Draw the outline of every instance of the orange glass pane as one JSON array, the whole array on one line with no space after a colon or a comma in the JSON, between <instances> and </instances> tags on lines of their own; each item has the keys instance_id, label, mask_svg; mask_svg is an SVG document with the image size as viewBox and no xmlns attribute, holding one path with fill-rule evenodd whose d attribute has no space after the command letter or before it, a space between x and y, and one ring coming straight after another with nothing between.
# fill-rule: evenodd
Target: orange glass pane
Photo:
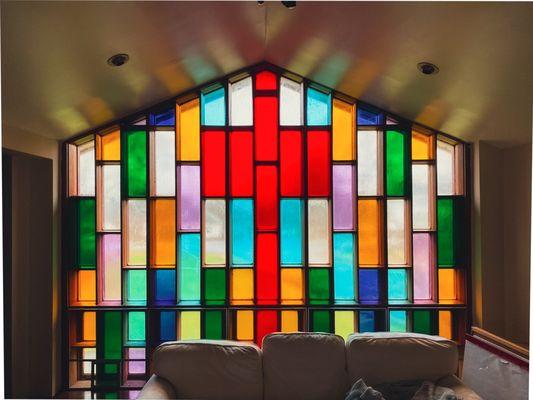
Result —
<instances>
[{"instance_id":1,"label":"orange glass pane","mask_svg":"<svg viewBox=\"0 0 533 400\"><path fill-rule=\"evenodd\" d=\"M89 312L83 312L82 319L82 324L83 328L82 339L84 341L96 341L96 312L91 311Z\"/></svg>"},{"instance_id":2,"label":"orange glass pane","mask_svg":"<svg viewBox=\"0 0 533 400\"><path fill-rule=\"evenodd\" d=\"M434 159L434 136L412 130L412 160L430 160Z\"/></svg>"},{"instance_id":3,"label":"orange glass pane","mask_svg":"<svg viewBox=\"0 0 533 400\"><path fill-rule=\"evenodd\" d=\"M121 148L120 145L120 130L117 130L110 133L101 136L96 134L96 159L106 161L119 161L120 159Z\"/></svg>"},{"instance_id":4,"label":"orange glass pane","mask_svg":"<svg viewBox=\"0 0 533 400\"><path fill-rule=\"evenodd\" d=\"M359 264L362 266L379 266L382 262L381 250L382 244L382 227L381 229L382 220L381 216L382 214L380 201L376 200L365 199L358 202L359 249Z\"/></svg>"},{"instance_id":5,"label":"orange glass pane","mask_svg":"<svg viewBox=\"0 0 533 400\"><path fill-rule=\"evenodd\" d=\"M304 300L303 275L303 270L300 268L281 268L281 304L303 304Z\"/></svg>"},{"instance_id":6,"label":"orange glass pane","mask_svg":"<svg viewBox=\"0 0 533 400\"><path fill-rule=\"evenodd\" d=\"M452 339L453 334L452 331L452 311L443 310L439 312L439 336L444 337L448 339Z\"/></svg>"},{"instance_id":7,"label":"orange glass pane","mask_svg":"<svg viewBox=\"0 0 533 400\"><path fill-rule=\"evenodd\" d=\"M439 302L448 302L457 300L457 290L456 271L453 269L449 269L441 268L438 272L438 284Z\"/></svg>"},{"instance_id":8,"label":"orange glass pane","mask_svg":"<svg viewBox=\"0 0 533 400\"><path fill-rule=\"evenodd\" d=\"M253 269L249 268L236 268L231 270L230 297L232 305L248 305L253 304L254 292L254 278Z\"/></svg>"},{"instance_id":9,"label":"orange glass pane","mask_svg":"<svg viewBox=\"0 0 533 400\"><path fill-rule=\"evenodd\" d=\"M253 311L249 310L240 310L236 312L236 339L243 341L253 341L254 337L254 318Z\"/></svg>"},{"instance_id":10,"label":"orange glass pane","mask_svg":"<svg viewBox=\"0 0 533 400\"><path fill-rule=\"evenodd\" d=\"M150 251L152 265L156 267L165 266L174 266L176 254L176 227L175 204L175 200L171 199L159 199L152 201L150 210L151 222L151 239L150 243L151 253Z\"/></svg>"},{"instance_id":11,"label":"orange glass pane","mask_svg":"<svg viewBox=\"0 0 533 400\"><path fill-rule=\"evenodd\" d=\"M77 297L78 302L83 303L95 303L96 299L96 270L81 270L77 272L77 286L78 290Z\"/></svg>"},{"instance_id":12,"label":"orange glass pane","mask_svg":"<svg viewBox=\"0 0 533 400\"><path fill-rule=\"evenodd\" d=\"M200 108L199 99L197 98L181 105L176 105L177 127L176 154L178 160L187 161L198 161L200 158Z\"/></svg>"},{"instance_id":13,"label":"orange glass pane","mask_svg":"<svg viewBox=\"0 0 533 400\"><path fill-rule=\"evenodd\" d=\"M299 317L297 311L290 310L286 310L281 312L281 332L295 332L299 331Z\"/></svg>"}]
</instances>

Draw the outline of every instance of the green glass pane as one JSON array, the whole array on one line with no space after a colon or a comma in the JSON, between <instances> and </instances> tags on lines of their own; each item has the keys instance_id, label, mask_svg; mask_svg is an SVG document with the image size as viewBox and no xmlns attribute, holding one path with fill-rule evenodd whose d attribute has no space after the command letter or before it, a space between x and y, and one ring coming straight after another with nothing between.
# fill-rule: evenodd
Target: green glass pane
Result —
<instances>
[{"instance_id":1,"label":"green glass pane","mask_svg":"<svg viewBox=\"0 0 533 400\"><path fill-rule=\"evenodd\" d=\"M432 334L431 323L431 311L427 310L418 310L413 312L413 331L417 333Z\"/></svg>"},{"instance_id":2,"label":"green glass pane","mask_svg":"<svg viewBox=\"0 0 533 400\"><path fill-rule=\"evenodd\" d=\"M204 268L204 289L203 297L205 304L210 305L224 305L226 298L226 272L224 268Z\"/></svg>"},{"instance_id":3,"label":"green glass pane","mask_svg":"<svg viewBox=\"0 0 533 400\"><path fill-rule=\"evenodd\" d=\"M97 359L104 361L120 360L122 351L122 313L119 311L102 311L97 313ZM119 379L119 365L115 363L110 362L97 367L97 382L101 385L113 385L118 383Z\"/></svg>"},{"instance_id":4,"label":"green glass pane","mask_svg":"<svg viewBox=\"0 0 533 400\"><path fill-rule=\"evenodd\" d=\"M79 199L78 225L79 227L78 246L79 250L78 265L80 268L87 269L94 269L96 265L96 219L95 221L96 204L95 199Z\"/></svg>"},{"instance_id":5,"label":"green glass pane","mask_svg":"<svg viewBox=\"0 0 533 400\"><path fill-rule=\"evenodd\" d=\"M145 130L136 129L134 130L128 130L124 132L123 141L123 160L124 166L123 170L124 174L122 181L125 186L125 193L127 197L139 197L146 196L147 190L147 135Z\"/></svg>"},{"instance_id":6,"label":"green glass pane","mask_svg":"<svg viewBox=\"0 0 533 400\"><path fill-rule=\"evenodd\" d=\"M405 135L400 132L392 130L386 132L386 181L387 195L392 196L401 196L405 195L406 177L406 156Z\"/></svg>"},{"instance_id":7,"label":"green glass pane","mask_svg":"<svg viewBox=\"0 0 533 400\"><path fill-rule=\"evenodd\" d=\"M329 268L309 268L309 299L311 304L328 304L330 296L330 273Z\"/></svg>"},{"instance_id":8,"label":"green glass pane","mask_svg":"<svg viewBox=\"0 0 533 400\"><path fill-rule=\"evenodd\" d=\"M128 313L128 341L145 341L145 312L141 311L132 311Z\"/></svg>"},{"instance_id":9,"label":"green glass pane","mask_svg":"<svg viewBox=\"0 0 533 400\"><path fill-rule=\"evenodd\" d=\"M127 274L126 291L126 300L129 305L144 305L146 302L147 285L146 280L146 270L128 270L126 274Z\"/></svg>"},{"instance_id":10,"label":"green glass pane","mask_svg":"<svg viewBox=\"0 0 533 400\"><path fill-rule=\"evenodd\" d=\"M219 340L224 339L224 324L223 311L219 310L215 310L211 311L204 311L204 337L202 338L208 339Z\"/></svg>"},{"instance_id":11,"label":"green glass pane","mask_svg":"<svg viewBox=\"0 0 533 400\"><path fill-rule=\"evenodd\" d=\"M321 332L330 333L332 332L331 323L331 316L329 311L325 310L316 310L312 312L312 332Z\"/></svg>"},{"instance_id":12,"label":"green glass pane","mask_svg":"<svg viewBox=\"0 0 533 400\"><path fill-rule=\"evenodd\" d=\"M389 324L389 328L390 332L407 332L407 311L403 310L391 310L389 316L390 317Z\"/></svg>"},{"instance_id":13,"label":"green glass pane","mask_svg":"<svg viewBox=\"0 0 533 400\"><path fill-rule=\"evenodd\" d=\"M462 215L462 203L461 199L443 198L439 198L437 202L438 248L438 267L450 267L459 266L461 263L463 250L462 249L463 243L460 219Z\"/></svg>"},{"instance_id":14,"label":"green glass pane","mask_svg":"<svg viewBox=\"0 0 533 400\"><path fill-rule=\"evenodd\" d=\"M200 299L200 245L201 239L200 234L195 233L193 234L181 234L179 237L179 281L180 301L189 302L195 302L199 303Z\"/></svg>"}]
</instances>

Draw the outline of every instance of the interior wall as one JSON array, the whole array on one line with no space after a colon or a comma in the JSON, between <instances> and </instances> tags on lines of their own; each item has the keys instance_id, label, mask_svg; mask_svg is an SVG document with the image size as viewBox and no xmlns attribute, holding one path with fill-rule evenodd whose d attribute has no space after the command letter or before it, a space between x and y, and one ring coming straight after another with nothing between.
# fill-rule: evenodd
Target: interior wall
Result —
<instances>
[{"instance_id":1,"label":"interior wall","mask_svg":"<svg viewBox=\"0 0 533 400\"><path fill-rule=\"evenodd\" d=\"M61 388L61 314L60 265L60 208L59 204L60 196L59 174L60 164L60 145L58 141L42 137L26 131L3 125L2 130L2 148L45 158L50 160L52 173L51 200L52 225L51 230L51 267L48 273L51 298L51 314L45 316L50 332L50 340L42 343L50 343L50 347L46 344L43 353L48 357L47 362L49 366L46 371L40 371L47 374L49 391L44 397L50 397L56 394ZM40 338L33 338L40 341Z\"/></svg>"}]
</instances>

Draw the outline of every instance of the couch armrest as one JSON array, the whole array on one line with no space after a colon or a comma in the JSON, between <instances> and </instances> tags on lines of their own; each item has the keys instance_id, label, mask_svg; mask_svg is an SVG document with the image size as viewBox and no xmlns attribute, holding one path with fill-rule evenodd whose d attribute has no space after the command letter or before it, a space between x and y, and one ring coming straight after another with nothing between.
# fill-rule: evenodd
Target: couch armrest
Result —
<instances>
[{"instance_id":1,"label":"couch armrest","mask_svg":"<svg viewBox=\"0 0 533 400\"><path fill-rule=\"evenodd\" d=\"M156 375L152 375L151 377L144 386L139 395L137 399L176 399L176 394L174 389L172 385L165 379Z\"/></svg>"},{"instance_id":2,"label":"couch armrest","mask_svg":"<svg viewBox=\"0 0 533 400\"><path fill-rule=\"evenodd\" d=\"M471 389L462 382L459 378L454 375L450 375L439 380L436 384L439 386L447 387L453 390L458 398L462 400L482 400L480 396L478 395Z\"/></svg>"}]
</instances>

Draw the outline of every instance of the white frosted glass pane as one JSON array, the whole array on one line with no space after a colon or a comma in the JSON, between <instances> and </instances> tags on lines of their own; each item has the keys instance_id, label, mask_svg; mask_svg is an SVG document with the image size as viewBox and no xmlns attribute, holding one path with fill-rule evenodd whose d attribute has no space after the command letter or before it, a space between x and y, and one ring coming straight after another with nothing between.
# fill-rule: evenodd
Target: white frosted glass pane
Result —
<instances>
[{"instance_id":1,"label":"white frosted glass pane","mask_svg":"<svg viewBox=\"0 0 533 400\"><path fill-rule=\"evenodd\" d=\"M309 252L308 256L310 265L330 265L330 229L328 200L322 199L310 199L308 202L308 245Z\"/></svg>"},{"instance_id":2,"label":"white frosted glass pane","mask_svg":"<svg viewBox=\"0 0 533 400\"><path fill-rule=\"evenodd\" d=\"M249 77L230 85L230 124L234 126L249 126L253 125L252 86L252 78Z\"/></svg>"},{"instance_id":3,"label":"white frosted glass pane","mask_svg":"<svg viewBox=\"0 0 533 400\"><path fill-rule=\"evenodd\" d=\"M83 348L82 351L82 358L85 360L96 360L96 348ZM90 375L92 366L90 361L84 361L83 364L83 374Z\"/></svg>"},{"instance_id":4,"label":"white frosted glass pane","mask_svg":"<svg viewBox=\"0 0 533 400\"><path fill-rule=\"evenodd\" d=\"M225 213L226 211L225 200L205 200L204 205L204 227L203 231L204 245L204 263L207 265L224 265L226 262L226 220Z\"/></svg>"},{"instance_id":5,"label":"white frosted glass pane","mask_svg":"<svg viewBox=\"0 0 533 400\"><path fill-rule=\"evenodd\" d=\"M83 196L95 196L95 153L94 140L78 146L78 195Z\"/></svg>"},{"instance_id":6,"label":"white frosted glass pane","mask_svg":"<svg viewBox=\"0 0 533 400\"><path fill-rule=\"evenodd\" d=\"M405 221L405 200L387 200L387 233L388 255L388 261L389 265L405 265L406 263Z\"/></svg>"},{"instance_id":7,"label":"white frosted glass pane","mask_svg":"<svg viewBox=\"0 0 533 400\"><path fill-rule=\"evenodd\" d=\"M175 135L174 131L156 131L154 137L155 152L154 156L155 162L155 189L154 194L157 196L171 196L175 195L175 177L174 173L175 167Z\"/></svg>"},{"instance_id":8,"label":"white frosted glass pane","mask_svg":"<svg viewBox=\"0 0 533 400\"><path fill-rule=\"evenodd\" d=\"M437 141L437 173L438 195L454 195L454 146L442 141Z\"/></svg>"},{"instance_id":9,"label":"white frosted glass pane","mask_svg":"<svg viewBox=\"0 0 533 400\"><path fill-rule=\"evenodd\" d=\"M127 241L127 265L133 265L146 266L146 250L147 252L146 236L147 232L146 225L147 212L145 200L128 200L127 205L127 219L126 223Z\"/></svg>"},{"instance_id":10,"label":"white frosted glass pane","mask_svg":"<svg viewBox=\"0 0 533 400\"><path fill-rule=\"evenodd\" d=\"M102 218L102 230L120 230L120 202L121 204L120 191L121 186L120 179L121 171L119 165L104 165L102 168Z\"/></svg>"},{"instance_id":11,"label":"white frosted glass pane","mask_svg":"<svg viewBox=\"0 0 533 400\"><path fill-rule=\"evenodd\" d=\"M414 164L412 167L412 180L413 212L413 230L429 230L431 227L430 212L430 167L427 165L420 165Z\"/></svg>"},{"instance_id":12,"label":"white frosted glass pane","mask_svg":"<svg viewBox=\"0 0 533 400\"><path fill-rule=\"evenodd\" d=\"M101 289L103 302L107 301L120 302L121 298L121 234L107 234L102 236L99 243L100 247L99 273L103 282Z\"/></svg>"},{"instance_id":13,"label":"white frosted glass pane","mask_svg":"<svg viewBox=\"0 0 533 400\"><path fill-rule=\"evenodd\" d=\"M358 195L378 195L378 131L358 131L357 136L357 146L358 178Z\"/></svg>"},{"instance_id":14,"label":"white frosted glass pane","mask_svg":"<svg viewBox=\"0 0 533 400\"><path fill-rule=\"evenodd\" d=\"M280 125L289 126L293 126L302 125L302 115L303 93L302 84L298 83L286 78L282 77L280 84Z\"/></svg>"}]
</instances>

